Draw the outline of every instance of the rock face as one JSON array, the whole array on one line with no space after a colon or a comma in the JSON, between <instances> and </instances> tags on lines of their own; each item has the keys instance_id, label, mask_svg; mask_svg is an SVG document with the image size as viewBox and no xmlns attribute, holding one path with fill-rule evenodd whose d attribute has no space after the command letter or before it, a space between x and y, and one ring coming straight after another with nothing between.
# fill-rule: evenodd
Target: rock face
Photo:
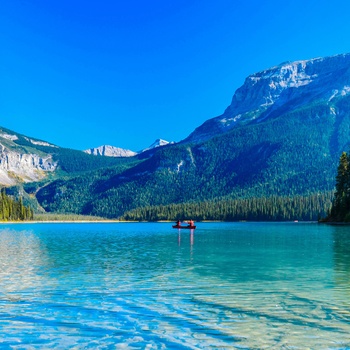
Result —
<instances>
[{"instance_id":1,"label":"rock face","mask_svg":"<svg viewBox=\"0 0 350 350\"><path fill-rule=\"evenodd\" d=\"M337 96L344 96L350 93L350 54L344 54L331 57L284 63L258 73L253 74L247 77L243 86L236 91L229 106L221 116L208 120L194 131L185 141L198 142L206 140L216 135L227 131L235 127L251 123L259 122L281 111L292 110L303 104L321 99L331 100Z\"/></svg>"},{"instance_id":2,"label":"rock face","mask_svg":"<svg viewBox=\"0 0 350 350\"><path fill-rule=\"evenodd\" d=\"M58 166L57 162L53 161L51 154L44 151L35 149L38 146L46 146L49 150L58 149L58 147L40 140L31 139L7 129L0 127L0 185L10 186L18 183L38 181L42 179L50 172L54 172Z\"/></svg>"},{"instance_id":3,"label":"rock face","mask_svg":"<svg viewBox=\"0 0 350 350\"><path fill-rule=\"evenodd\" d=\"M84 151L85 153L94 155L98 156L119 157L131 157L136 155L137 153L130 150L128 150L108 145L103 145L101 146L96 148L92 148Z\"/></svg>"},{"instance_id":4,"label":"rock face","mask_svg":"<svg viewBox=\"0 0 350 350\"><path fill-rule=\"evenodd\" d=\"M57 167L57 163L53 161L51 156L42 157L37 154L26 154L10 150L1 144L0 145L0 184L5 185L15 185L18 181L23 182L29 182L41 180L45 176L45 172L53 172Z\"/></svg>"}]
</instances>

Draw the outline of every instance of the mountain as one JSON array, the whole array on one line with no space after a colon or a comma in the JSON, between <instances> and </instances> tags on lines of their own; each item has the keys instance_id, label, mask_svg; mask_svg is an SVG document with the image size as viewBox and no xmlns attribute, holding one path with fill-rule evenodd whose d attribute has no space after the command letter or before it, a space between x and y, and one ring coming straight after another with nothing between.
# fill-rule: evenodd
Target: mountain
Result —
<instances>
[{"instance_id":1,"label":"mountain","mask_svg":"<svg viewBox=\"0 0 350 350\"><path fill-rule=\"evenodd\" d=\"M139 153L145 152L156 148L161 147L172 144L174 144L174 142L170 142L162 139L156 139L150 146L140 151Z\"/></svg>"},{"instance_id":2,"label":"mountain","mask_svg":"<svg viewBox=\"0 0 350 350\"><path fill-rule=\"evenodd\" d=\"M160 147L156 147L130 158L97 157L83 153L76 154L71 150L35 145L49 154L65 177L59 176L43 184L37 183L24 185L24 190L29 194L36 197L41 206L49 211L117 217L134 208L167 204L204 202L216 199L273 198L280 196L315 195L333 190L338 159L342 151L349 149L350 141L350 54L285 63L247 77L243 85L235 93L229 106L221 116L208 120L181 142ZM88 158L83 160L81 154Z\"/></svg>"},{"instance_id":3,"label":"mountain","mask_svg":"<svg viewBox=\"0 0 350 350\"><path fill-rule=\"evenodd\" d=\"M292 62L287 62L247 77L243 85L235 93L229 106L221 116L209 120L197 128L185 141L200 142L238 127L266 121L285 113L320 100L329 105L331 115L338 112L332 108L332 101L339 97L346 97L350 92L350 53L331 57Z\"/></svg>"},{"instance_id":4,"label":"mountain","mask_svg":"<svg viewBox=\"0 0 350 350\"><path fill-rule=\"evenodd\" d=\"M7 193L17 198L22 197L24 205L29 205L37 212L45 211L36 199L36 193L44 186L59 179L64 178L66 181L77 176L101 169L113 168L115 172L133 165L139 161L135 160L131 161L105 157L97 157L86 154L80 151L62 148L45 141L23 135L0 126L0 185L7 187Z\"/></svg>"},{"instance_id":5,"label":"mountain","mask_svg":"<svg viewBox=\"0 0 350 350\"><path fill-rule=\"evenodd\" d=\"M80 151L59 147L48 142L19 134L6 128L0 127L0 184L5 185L12 185L20 183L34 182L48 178L64 176L120 164L120 160L103 157L95 157Z\"/></svg>"},{"instance_id":6,"label":"mountain","mask_svg":"<svg viewBox=\"0 0 350 350\"><path fill-rule=\"evenodd\" d=\"M136 155L153 149L171 144L175 143L173 142L169 142L165 140L161 139L158 139L148 147L138 152L133 152L133 151L120 148L114 146L104 145L101 146L96 148L92 148L84 151L85 153L97 156L120 157L132 157Z\"/></svg>"},{"instance_id":7,"label":"mountain","mask_svg":"<svg viewBox=\"0 0 350 350\"><path fill-rule=\"evenodd\" d=\"M37 139L29 138L4 128L0 128L0 184L8 186L13 185L20 181L23 182L32 182L41 180L51 173L55 172L58 165L51 154L38 149L38 146L43 146L53 151L57 146L48 143Z\"/></svg>"},{"instance_id":8,"label":"mountain","mask_svg":"<svg viewBox=\"0 0 350 350\"><path fill-rule=\"evenodd\" d=\"M130 150L128 150L108 145L102 145L102 146L95 148L91 148L87 150L84 151L85 153L94 155L98 156L119 157L131 157L136 155L137 153Z\"/></svg>"}]
</instances>

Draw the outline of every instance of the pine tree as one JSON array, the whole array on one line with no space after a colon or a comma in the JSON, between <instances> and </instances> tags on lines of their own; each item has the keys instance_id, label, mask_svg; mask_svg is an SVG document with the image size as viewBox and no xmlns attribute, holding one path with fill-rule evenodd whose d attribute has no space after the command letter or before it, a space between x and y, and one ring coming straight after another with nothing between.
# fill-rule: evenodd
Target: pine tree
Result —
<instances>
[{"instance_id":1,"label":"pine tree","mask_svg":"<svg viewBox=\"0 0 350 350\"><path fill-rule=\"evenodd\" d=\"M336 188L334 200L331 212L331 216L334 220L339 221L343 221L346 215L350 210L349 203L350 193L349 158L346 152L343 152L340 157L337 171L336 182Z\"/></svg>"},{"instance_id":2,"label":"pine tree","mask_svg":"<svg viewBox=\"0 0 350 350\"><path fill-rule=\"evenodd\" d=\"M2 188L0 195L0 220L4 221L13 220L13 221L18 220L33 220L33 210L28 206L24 206L22 197L17 201L9 197L6 193L5 188Z\"/></svg>"}]
</instances>

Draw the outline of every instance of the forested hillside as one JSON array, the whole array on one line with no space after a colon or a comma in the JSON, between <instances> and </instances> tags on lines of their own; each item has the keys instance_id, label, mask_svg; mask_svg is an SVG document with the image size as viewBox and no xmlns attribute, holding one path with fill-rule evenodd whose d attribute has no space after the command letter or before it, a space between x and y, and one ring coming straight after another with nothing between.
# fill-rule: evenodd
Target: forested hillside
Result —
<instances>
[{"instance_id":1,"label":"forested hillside","mask_svg":"<svg viewBox=\"0 0 350 350\"><path fill-rule=\"evenodd\" d=\"M332 107L321 102L279 115L264 122L235 128L229 132L201 143L182 143L158 150L153 156L125 170L113 168L105 171L92 172L66 181L58 180L38 191L37 197L42 206L49 211L70 212L115 218L132 209L147 206L165 205L173 203L200 202L229 195L231 199L305 195L333 190L335 184L336 160L335 155L348 146L350 138L344 131L350 128L350 115L347 111L350 106L350 97L333 102ZM335 108L338 112L337 116L331 113L329 108Z\"/></svg>"},{"instance_id":2,"label":"forested hillside","mask_svg":"<svg viewBox=\"0 0 350 350\"><path fill-rule=\"evenodd\" d=\"M129 160L124 158L102 157L98 157L76 150L66 148L47 146L44 142L41 144L33 144L28 138L18 134L18 139L14 141L15 144L32 149L34 149L45 154L49 154L52 155L53 160L58 163L58 169L68 174L73 173L88 171L113 166L128 162Z\"/></svg>"}]
</instances>

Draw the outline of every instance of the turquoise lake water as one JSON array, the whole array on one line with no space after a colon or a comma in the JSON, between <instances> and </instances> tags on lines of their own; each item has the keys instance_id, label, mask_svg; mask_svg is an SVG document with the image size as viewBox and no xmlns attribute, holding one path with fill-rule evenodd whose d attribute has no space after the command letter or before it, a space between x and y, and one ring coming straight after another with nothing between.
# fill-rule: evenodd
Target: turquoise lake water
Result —
<instances>
[{"instance_id":1,"label":"turquoise lake water","mask_svg":"<svg viewBox=\"0 0 350 350\"><path fill-rule=\"evenodd\" d=\"M0 226L0 349L144 349L264 349L350 349L350 226L329 226L310 223L199 223L194 233L184 230L173 230L170 223L98 224L12 224Z\"/></svg>"}]
</instances>

